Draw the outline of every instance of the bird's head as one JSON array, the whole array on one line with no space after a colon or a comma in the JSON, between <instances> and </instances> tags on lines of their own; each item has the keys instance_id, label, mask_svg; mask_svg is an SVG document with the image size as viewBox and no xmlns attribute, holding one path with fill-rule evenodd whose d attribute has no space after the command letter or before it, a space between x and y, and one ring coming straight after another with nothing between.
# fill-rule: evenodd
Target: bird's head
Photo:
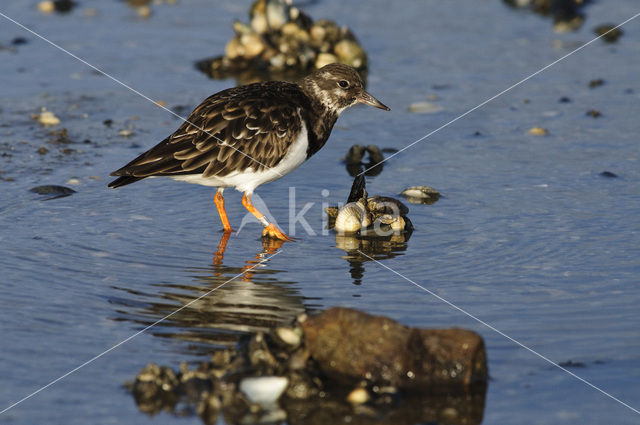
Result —
<instances>
[{"instance_id":1,"label":"bird's head","mask_svg":"<svg viewBox=\"0 0 640 425\"><path fill-rule=\"evenodd\" d=\"M315 71L303 79L301 83L302 88L310 95L321 103L326 109L339 115L345 109L357 103L361 103L385 110L389 111L390 109L364 90L364 83L355 69L347 65L336 63L332 63L321 68Z\"/></svg>"}]
</instances>

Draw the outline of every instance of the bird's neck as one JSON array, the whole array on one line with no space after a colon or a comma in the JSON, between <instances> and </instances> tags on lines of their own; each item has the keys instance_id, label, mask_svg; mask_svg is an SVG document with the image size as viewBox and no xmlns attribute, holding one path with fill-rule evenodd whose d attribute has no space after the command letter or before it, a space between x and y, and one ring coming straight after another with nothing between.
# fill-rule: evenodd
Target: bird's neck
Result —
<instances>
[{"instance_id":1,"label":"bird's neck","mask_svg":"<svg viewBox=\"0 0 640 425\"><path fill-rule=\"evenodd\" d=\"M328 139L334 125L344 108L338 109L333 108L324 94L313 80L305 78L299 84L305 94L309 100L310 107L307 112L308 112L304 118L309 132L309 146L307 152L307 158L314 154L325 145Z\"/></svg>"}]
</instances>

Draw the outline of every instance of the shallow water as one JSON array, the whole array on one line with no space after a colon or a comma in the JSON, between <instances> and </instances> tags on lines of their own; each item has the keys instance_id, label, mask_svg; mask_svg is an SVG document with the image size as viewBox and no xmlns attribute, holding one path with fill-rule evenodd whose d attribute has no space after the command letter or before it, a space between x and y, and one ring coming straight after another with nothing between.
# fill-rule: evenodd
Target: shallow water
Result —
<instances>
[{"instance_id":1,"label":"shallow water","mask_svg":"<svg viewBox=\"0 0 640 425\"><path fill-rule=\"evenodd\" d=\"M354 143L400 149L593 38L592 27L605 22L621 22L640 11L634 0L601 1L586 8L586 24L576 33L554 35L549 19L507 8L497 0L475 1L369 2L366 8L353 3L324 0L305 7L313 18L328 17L351 27L370 55L369 91L393 109L388 113L359 106L343 114L327 146L294 173L257 190L273 215L284 223L289 214L289 189L294 186L296 211L313 202L306 216L316 236L298 231L299 241L278 248L261 244L258 224L249 223L229 239L223 257L216 256L222 235L209 188L156 179L115 190L107 190L107 174L178 127L178 119L0 17L0 44L6 46L19 35L29 43L0 51L0 234L1 245L0 326L2 333L0 390L1 410L219 285L225 286L116 348L0 416L0 423L201 423L197 417L176 418L164 413L146 419L122 385L149 362L172 365L202 359L212 348L232 344L239 335L289 320L302 311L340 305L386 315L412 326L470 328L485 337L491 375L483 423L563 424L638 423L640 416L378 264L356 261L332 235L322 231L322 202L337 203L346 199L352 181L340 160ZM640 408L640 285L640 148L637 142L640 54L640 21L632 21L617 45L598 41L388 161L381 174L368 180L369 193L394 196L407 186L426 183L444 194L434 205L408 205L415 230L408 242L376 249L380 262L556 363L635 408ZM203 98L234 83L210 80L193 68L194 61L221 53L235 19L245 19L250 2L214 3L198 0L154 7L150 20L140 20L123 2L84 2L69 15L42 16L29 1L5 2L0 10L146 95L186 114ZM66 185L78 193L48 202L28 189L45 184ZM62 126L46 130L29 117L45 106L62 119ZM239 194L227 191L227 209L236 228L244 215ZM434 101L444 111L426 115L407 112L411 102ZM48 132L63 127L74 144L51 144ZM533 125L548 128L549 136L539 138L526 133ZM584 114L594 107L603 113L597 120ZM606 83L589 89L588 82L599 77ZM255 267L242 278L225 283L250 267ZM617 179L600 176L604 170L617 174ZM125 128L134 132L129 138L117 134ZM84 15L90 6L98 10L95 16Z\"/></svg>"}]
</instances>

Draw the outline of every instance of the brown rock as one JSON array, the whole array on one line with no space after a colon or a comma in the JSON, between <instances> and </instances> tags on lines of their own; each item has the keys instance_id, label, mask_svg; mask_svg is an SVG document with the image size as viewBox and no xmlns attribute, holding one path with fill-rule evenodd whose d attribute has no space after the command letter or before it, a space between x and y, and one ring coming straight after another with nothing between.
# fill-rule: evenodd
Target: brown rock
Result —
<instances>
[{"instance_id":1,"label":"brown rock","mask_svg":"<svg viewBox=\"0 0 640 425\"><path fill-rule=\"evenodd\" d=\"M482 338L476 333L460 329L422 329L410 328L386 317L374 316L351 309L335 307L317 316L309 317L302 325L310 354L327 376L343 383L352 384L365 380L381 385L386 385L426 392L445 392L466 391L476 384L486 385L487 374L486 355Z\"/></svg>"}]
</instances>

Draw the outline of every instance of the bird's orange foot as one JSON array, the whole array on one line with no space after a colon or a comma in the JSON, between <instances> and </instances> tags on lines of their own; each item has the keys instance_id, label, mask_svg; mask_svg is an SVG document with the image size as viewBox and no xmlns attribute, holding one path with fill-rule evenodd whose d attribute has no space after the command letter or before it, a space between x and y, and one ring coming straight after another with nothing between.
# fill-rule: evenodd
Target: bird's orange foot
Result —
<instances>
[{"instance_id":1,"label":"bird's orange foot","mask_svg":"<svg viewBox=\"0 0 640 425\"><path fill-rule=\"evenodd\" d=\"M270 224L264 228L262 233L263 237L267 237L284 241L293 241L294 239L290 237L277 228L274 224Z\"/></svg>"}]
</instances>

